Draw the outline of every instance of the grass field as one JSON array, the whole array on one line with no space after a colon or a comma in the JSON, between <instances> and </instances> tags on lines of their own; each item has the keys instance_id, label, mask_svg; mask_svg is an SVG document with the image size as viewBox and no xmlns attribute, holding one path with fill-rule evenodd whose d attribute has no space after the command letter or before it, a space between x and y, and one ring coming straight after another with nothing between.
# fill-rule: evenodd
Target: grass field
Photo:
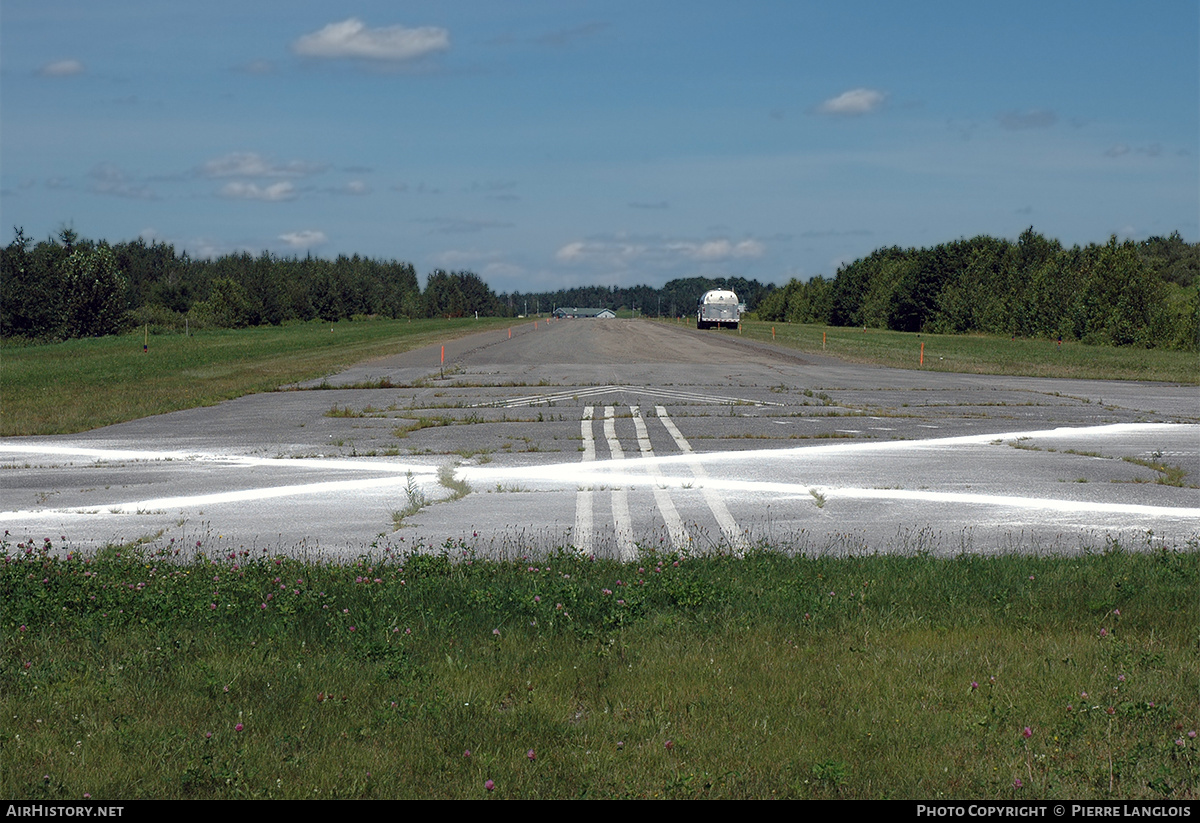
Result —
<instances>
[{"instance_id":1,"label":"grass field","mask_svg":"<svg viewBox=\"0 0 1200 823\"><path fill-rule=\"evenodd\" d=\"M1196 800L1200 793L1200 673L1197 666L1199 551L1107 545L1077 556L790 556L773 548L735 557L684 558L647 553L630 565L586 559L571 551L485 563L460 544L418 557L383 552L338 565L232 552L209 558L126 545L83 558L58 539L17 544L5 539L0 574L0 797L31 800L167 798L1163 798Z\"/></svg>"},{"instance_id":2,"label":"grass field","mask_svg":"<svg viewBox=\"0 0 1200 823\"><path fill-rule=\"evenodd\" d=\"M144 354L142 333L28 346L9 345L0 350L0 436L72 433L160 413L213 404L247 394L274 390L280 386L319 377L366 359L431 345L478 331L510 325L517 321L496 319L464 320L375 320L335 323L314 322L236 330L201 331L187 337L177 334L150 336L148 353Z\"/></svg>"},{"instance_id":3,"label":"grass field","mask_svg":"<svg viewBox=\"0 0 1200 823\"><path fill-rule=\"evenodd\" d=\"M1065 340L1060 347L1056 341L1008 338L989 335L932 335L854 328L747 321L743 322L742 337L770 342L808 352L823 353L847 360L899 368L962 373L997 374L1080 379L1139 380L1200 384L1200 355L1194 352L1085 345Z\"/></svg>"}]
</instances>

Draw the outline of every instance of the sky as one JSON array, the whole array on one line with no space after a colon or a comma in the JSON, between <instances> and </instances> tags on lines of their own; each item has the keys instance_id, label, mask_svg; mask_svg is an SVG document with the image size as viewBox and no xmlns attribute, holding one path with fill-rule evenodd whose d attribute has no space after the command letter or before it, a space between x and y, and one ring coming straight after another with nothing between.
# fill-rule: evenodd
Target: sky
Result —
<instances>
[{"instance_id":1,"label":"sky","mask_svg":"<svg viewBox=\"0 0 1200 823\"><path fill-rule=\"evenodd\" d=\"M421 276L435 269L476 271L497 292L664 283L683 276L739 276L777 283L824 275L883 246L926 246L982 234L1013 239L1028 227L1069 245L1171 234L1200 241L1200 6L1195 0L982 2L684 2L562 0L405 2L82 0L5 0L0 7L0 224L41 241L66 227L94 240L166 242L198 259L238 251L332 258L342 254L412 262Z\"/></svg>"}]
</instances>

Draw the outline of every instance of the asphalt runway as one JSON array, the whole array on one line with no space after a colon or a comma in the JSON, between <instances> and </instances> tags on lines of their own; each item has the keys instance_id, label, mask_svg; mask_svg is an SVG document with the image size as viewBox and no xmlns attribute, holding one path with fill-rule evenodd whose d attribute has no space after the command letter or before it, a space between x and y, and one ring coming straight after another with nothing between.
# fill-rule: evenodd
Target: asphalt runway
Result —
<instances>
[{"instance_id":1,"label":"asphalt runway","mask_svg":"<svg viewBox=\"0 0 1200 823\"><path fill-rule=\"evenodd\" d=\"M376 551L467 544L484 554L512 556L564 546L592 554L630 558L640 550L741 551L763 544L807 552L924 551L938 553L1101 549L1114 540L1131 547L1196 545L1200 524L1200 394L1194 386L951 374L856 365L743 340L735 333L632 320L540 321L447 342L444 366L439 346L372 361L308 385L67 436L0 440L0 525L13 541L65 536L78 549L136 540L211 553L246 551L341 557Z\"/></svg>"}]
</instances>

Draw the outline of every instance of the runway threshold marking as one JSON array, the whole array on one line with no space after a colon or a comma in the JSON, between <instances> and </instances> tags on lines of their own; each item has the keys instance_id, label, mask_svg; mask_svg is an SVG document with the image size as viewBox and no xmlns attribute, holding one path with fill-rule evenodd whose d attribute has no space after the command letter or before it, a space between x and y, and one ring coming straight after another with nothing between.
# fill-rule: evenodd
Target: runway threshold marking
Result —
<instances>
[{"instance_id":1,"label":"runway threshold marking","mask_svg":"<svg viewBox=\"0 0 1200 823\"><path fill-rule=\"evenodd\" d=\"M746 551L748 547L745 537L739 529L736 522L729 512L724 502L707 483L708 475L700 461L696 459L690 443L686 440L670 418L664 406L656 406L656 413L664 426L675 441L681 452L689 456L688 466L700 484L700 490L730 545L740 552Z\"/></svg>"},{"instance_id":2,"label":"runway threshold marking","mask_svg":"<svg viewBox=\"0 0 1200 823\"><path fill-rule=\"evenodd\" d=\"M612 491L612 511L619 560L629 560L635 558L637 551L632 532L632 520L629 512L627 488L622 484L617 484ZM613 460L624 460L624 453L615 432L615 408L611 406L604 406L604 432Z\"/></svg>"},{"instance_id":3,"label":"runway threshold marking","mask_svg":"<svg viewBox=\"0 0 1200 823\"><path fill-rule=\"evenodd\" d=\"M652 461L647 464L647 472L656 479L652 489L658 509L663 516L672 544L677 551L685 551L688 545L689 538L681 518L662 479L663 475L658 463ZM630 406L641 453L644 458L654 458L655 454L649 438L647 428L638 406Z\"/></svg>"},{"instance_id":4,"label":"runway threshold marking","mask_svg":"<svg viewBox=\"0 0 1200 823\"><path fill-rule=\"evenodd\" d=\"M575 548L580 552L588 555L592 554L593 508L593 491L591 487L580 487L577 492L575 528L573 535ZM583 448L582 463L595 462L595 440L593 430L593 406L585 406L581 423L581 431Z\"/></svg>"}]
</instances>

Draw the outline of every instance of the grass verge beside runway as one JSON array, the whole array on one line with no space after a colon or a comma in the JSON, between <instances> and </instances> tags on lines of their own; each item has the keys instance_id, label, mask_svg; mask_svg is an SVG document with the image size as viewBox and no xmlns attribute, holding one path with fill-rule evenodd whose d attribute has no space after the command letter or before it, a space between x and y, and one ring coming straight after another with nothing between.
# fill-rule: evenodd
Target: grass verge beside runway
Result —
<instances>
[{"instance_id":1,"label":"grass verge beside runway","mask_svg":"<svg viewBox=\"0 0 1200 823\"><path fill-rule=\"evenodd\" d=\"M468 546L447 543L438 553L407 556L386 549L344 564L303 562L216 544L195 546L209 557L181 563L174 548L114 547L84 558L56 540L16 543L6 536L0 578L1 797L27 800L170 798L1170 798L1200 797L1200 674L1196 667L1200 547L1123 549L1113 544L1072 556L789 556L774 550L698 559L645 553L634 564L585 559L567 551L503 562L478 560Z\"/></svg>"},{"instance_id":2,"label":"grass verge beside runway","mask_svg":"<svg viewBox=\"0 0 1200 823\"><path fill-rule=\"evenodd\" d=\"M0 436L72 433L156 414L207 405L322 376L363 360L445 342L481 330L512 325L517 321L499 319L402 321L382 319L331 324L319 321L237 330L202 331L187 337L180 335L150 336L148 352L144 354L142 333L37 345L7 345L0 353Z\"/></svg>"},{"instance_id":3,"label":"grass verge beside runway","mask_svg":"<svg viewBox=\"0 0 1200 823\"><path fill-rule=\"evenodd\" d=\"M1200 384L1200 359L1195 352L1128 347L1094 346L1066 340L1059 346L1056 341L981 335L948 335L908 333L883 330L750 321L743 322L743 338L770 342L807 352L826 354L846 360L898 368L947 372L1086 379L1162 381L1189 384ZM721 334L739 334L728 330Z\"/></svg>"}]
</instances>

